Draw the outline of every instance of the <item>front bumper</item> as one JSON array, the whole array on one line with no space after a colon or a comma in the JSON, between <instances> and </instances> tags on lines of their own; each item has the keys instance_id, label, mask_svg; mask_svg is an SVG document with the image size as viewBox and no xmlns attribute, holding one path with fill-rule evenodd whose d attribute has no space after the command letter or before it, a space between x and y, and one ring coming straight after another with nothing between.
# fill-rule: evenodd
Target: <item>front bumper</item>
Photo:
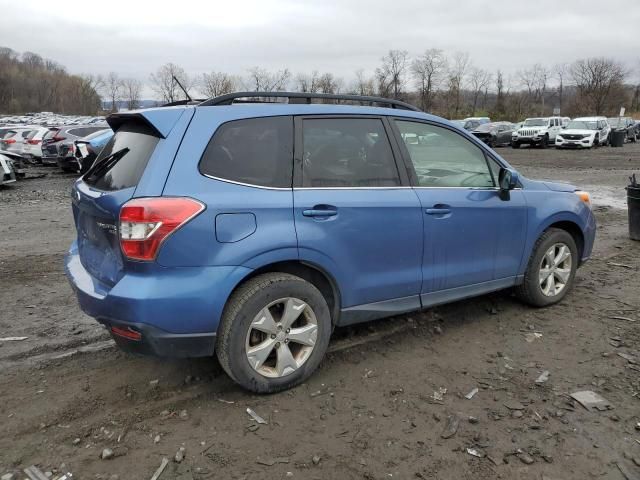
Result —
<instances>
[{"instance_id":1,"label":"front bumper","mask_svg":"<svg viewBox=\"0 0 640 480\"><path fill-rule=\"evenodd\" d=\"M591 148L593 145L593 141L588 138L577 140L564 139L556 138L555 145L558 148Z\"/></svg>"},{"instance_id":2,"label":"front bumper","mask_svg":"<svg viewBox=\"0 0 640 480\"><path fill-rule=\"evenodd\" d=\"M65 273L76 294L81 310L107 327L118 345L127 351L171 357L188 357L209 356L213 354L217 328L227 299L235 287L251 270L245 267L225 266L185 267L162 267L155 263L139 264L124 274L114 286L105 284L90 274L81 262L76 241L65 256ZM140 335L139 339L127 338L126 333L131 331L136 333Z\"/></svg>"}]
</instances>

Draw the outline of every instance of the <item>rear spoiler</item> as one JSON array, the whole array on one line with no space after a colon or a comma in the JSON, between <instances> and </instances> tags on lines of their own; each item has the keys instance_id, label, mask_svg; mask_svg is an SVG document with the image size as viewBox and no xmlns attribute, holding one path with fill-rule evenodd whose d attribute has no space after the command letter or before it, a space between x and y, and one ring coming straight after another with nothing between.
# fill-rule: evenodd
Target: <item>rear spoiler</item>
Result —
<instances>
[{"instance_id":1,"label":"rear spoiler","mask_svg":"<svg viewBox=\"0 0 640 480\"><path fill-rule=\"evenodd\" d=\"M150 128L161 138L167 138L173 127L185 110L184 108L160 108L131 112L113 113L106 118L106 121L115 133L123 124L130 122L142 123Z\"/></svg>"}]
</instances>

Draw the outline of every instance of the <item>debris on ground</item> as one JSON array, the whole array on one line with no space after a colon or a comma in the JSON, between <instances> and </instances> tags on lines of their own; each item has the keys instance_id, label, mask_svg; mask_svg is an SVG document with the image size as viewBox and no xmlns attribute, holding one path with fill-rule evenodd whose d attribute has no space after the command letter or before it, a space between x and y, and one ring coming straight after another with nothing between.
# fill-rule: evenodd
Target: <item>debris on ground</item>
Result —
<instances>
[{"instance_id":1,"label":"debris on ground","mask_svg":"<svg viewBox=\"0 0 640 480\"><path fill-rule=\"evenodd\" d=\"M550 374L551 373L547 370L544 370L535 381L536 384L543 384L547 382L549 378Z\"/></svg>"},{"instance_id":2,"label":"debris on ground","mask_svg":"<svg viewBox=\"0 0 640 480\"><path fill-rule=\"evenodd\" d=\"M165 457L163 457L163 458L160 465L156 471L153 475L150 480L156 480L160 477L167 466L169 462L169 460Z\"/></svg>"},{"instance_id":3,"label":"debris on ground","mask_svg":"<svg viewBox=\"0 0 640 480\"><path fill-rule=\"evenodd\" d=\"M31 466L24 469L24 473L28 476L30 480L49 480L49 476L48 478L39 468L34 465L31 465ZM11 478L13 478L13 474L11 474Z\"/></svg>"},{"instance_id":4,"label":"debris on ground","mask_svg":"<svg viewBox=\"0 0 640 480\"><path fill-rule=\"evenodd\" d=\"M637 320L632 318L621 316L611 316L608 318L616 320L621 320L631 322L636 322Z\"/></svg>"},{"instance_id":5,"label":"debris on ground","mask_svg":"<svg viewBox=\"0 0 640 480\"><path fill-rule=\"evenodd\" d=\"M517 401L513 400L508 400L510 401L504 402L504 405L507 409L512 410L524 410L525 406L521 403Z\"/></svg>"},{"instance_id":6,"label":"debris on ground","mask_svg":"<svg viewBox=\"0 0 640 480\"><path fill-rule=\"evenodd\" d=\"M102 450L100 457L102 460L106 460L114 458L114 452L113 450L109 448L106 448Z\"/></svg>"},{"instance_id":7,"label":"debris on ground","mask_svg":"<svg viewBox=\"0 0 640 480\"><path fill-rule=\"evenodd\" d=\"M447 388L441 387L438 390L433 392L432 399L437 402L443 402L444 398L444 396L447 392Z\"/></svg>"},{"instance_id":8,"label":"debris on ground","mask_svg":"<svg viewBox=\"0 0 640 480\"><path fill-rule=\"evenodd\" d=\"M466 451L468 454L474 456L478 458L483 458L486 456L484 452L478 449L474 448L467 448Z\"/></svg>"},{"instance_id":9,"label":"debris on ground","mask_svg":"<svg viewBox=\"0 0 640 480\"><path fill-rule=\"evenodd\" d=\"M517 453L517 456L519 460L523 463L527 465L533 464L534 463L534 459L527 453L519 449Z\"/></svg>"},{"instance_id":10,"label":"debris on ground","mask_svg":"<svg viewBox=\"0 0 640 480\"><path fill-rule=\"evenodd\" d=\"M526 341L529 343L535 342L534 341L542 338L544 336L540 333L536 332L529 332L531 333L526 333L524 336Z\"/></svg>"},{"instance_id":11,"label":"debris on ground","mask_svg":"<svg viewBox=\"0 0 640 480\"><path fill-rule=\"evenodd\" d=\"M622 474L626 480L640 480L640 476L636 475L633 473L631 471L623 462L619 461L616 464L619 470Z\"/></svg>"},{"instance_id":12,"label":"debris on ground","mask_svg":"<svg viewBox=\"0 0 640 480\"><path fill-rule=\"evenodd\" d=\"M634 365L638 363L638 359L632 355L631 355L624 353L621 352L617 353L618 356L628 361L629 363L634 364Z\"/></svg>"},{"instance_id":13,"label":"debris on ground","mask_svg":"<svg viewBox=\"0 0 640 480\"><path fill-rule=\"evenodd\" d=\"M321 457L317 455L314 455L312 458L312 462L314 465L318 465L320 463L321 459Z\"/></svg>"},{"instance_id":14,"label":"debris on ground","mask_svg":"<svg viewBox=\"0 0 640 480\"><path fill-rule=\"evenodd\" d=\"M276 464L288 464L289 462L289 458L287 457L274 457L276 458L272 458L264 459L258 458L256 461L257 464L268 466L272 466Z\"/></svg>"},{"instance_id":15,"label":"debris on ground","mask_svg":"<svg viewBox=\"0 0 640 480\"><path fill-rule=\"evenodd\" d=\"M460 423L460 419L457 415L453 414L447 417L447 421L443 430L441 434L441 438L448 439L454 436L457 432Z\"/></svg>"},{"instance_id":16,"label":"debris on ground","mask_svg":"<svg viewBox=\"0 0 640 480\"><path fill-rule=\"evenodd\" d=\"M185 447L180 447L178 451L176 453L174 457L174 461L177 463L181 463L184 459L185 455L185 451L186 451Z\"/></svg>"},{"instance_id":17,"label":"debris on ground","mask_svg":"<svg viewBox=\"0 0 640 480\"><path fill-rule=\"evenodd\" d=\"M28 339L28 337L26 336L16 336L14 337L6 337L0 338L0 342L9 341L22 341Z\"/></svg>"},{"instance_id":18,"label":"debris on ground","mask_svg":"<svg viewBox=\"0 0 640 480\"><path fill-rule=\"evenodd\" d=\"M592 391L581 391L577 392L573 392L570 396L579 403L586 409L590 411L597 410L602 411L607 410L613 408L611 404L604 398L598 394Z\"/></svg>"},{"instance_id":19,"label":"debris on ground","mask_svg":"<svg viewBox=\"0 0 640 480\"><path fill-rule=\"evenodd\" d=\"M0 480L15 480L15 477L13 473L5 473L7 474L3 474L0 478Z\"/></svg>"},{"instance_id":20,"label":"debris on ground","mask_svg":"<svg viewBox=\"0 0 640 480\"><path fill-rule=\"evenodd\" d=\"M466 399L471 400L479 391L478 387L474 388L467 394L465 396Z\"/></svg>"},{"instance_id":21,"label":"debris on ground","mask_svg":"<svg viewBox=\"0 0 640 480\"><path fill-rule=\"evenodd\" d=\"M248 407L246 411L258 424L268 424L268 422L263 418L255 412L255 411Z\"/></svg>"}]
</instances>

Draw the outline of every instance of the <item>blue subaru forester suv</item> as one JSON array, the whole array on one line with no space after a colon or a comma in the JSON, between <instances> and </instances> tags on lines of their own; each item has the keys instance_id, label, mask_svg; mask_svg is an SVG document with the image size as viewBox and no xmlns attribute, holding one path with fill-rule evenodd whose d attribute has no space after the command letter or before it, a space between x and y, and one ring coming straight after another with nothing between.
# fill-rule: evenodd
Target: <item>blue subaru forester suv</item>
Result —
<instances>
[{"instance_id":1,"label":"blue subaru forester suv","mask_svg":"<svg viewBox=\"0 0 640 480\"><path fill-rule=\"evenodd\" d=\"M539 308L560 301L572 286L576 270L591 254L596 229L588 194L569 185L524 179L491 149L456 125L395 100L354 96L245 92L216 98L200 103L115 114L107 119L115 134L87 173L72 188L72 203L77 235L65 259L66 272L84 311L106 326L119 346L129 351L176 357L210 356L216 353L223 368L239 385L256 392L275 392L301 383L317 368L325 353L333 327L377 319L512 287L523 301Z\"/></svg>"}]
</instances>

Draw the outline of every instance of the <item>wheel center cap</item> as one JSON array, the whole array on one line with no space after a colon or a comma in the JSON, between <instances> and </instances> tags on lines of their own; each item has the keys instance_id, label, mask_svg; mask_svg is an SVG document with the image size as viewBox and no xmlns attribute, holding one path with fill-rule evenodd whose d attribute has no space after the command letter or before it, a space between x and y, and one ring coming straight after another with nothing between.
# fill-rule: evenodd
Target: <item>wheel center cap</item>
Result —
<instances>
[{"instance_id":1,"label":"wheel center cap","mask_svg":"<svg viewBox=\"0 0 640 480\"><path fill-rule=\"evenodd\" d=\"M276 338L277 341L282 342L284 341L286 337L286 333L283 331L281 331L277 333Z\"/></svg>"}]
</instances>

